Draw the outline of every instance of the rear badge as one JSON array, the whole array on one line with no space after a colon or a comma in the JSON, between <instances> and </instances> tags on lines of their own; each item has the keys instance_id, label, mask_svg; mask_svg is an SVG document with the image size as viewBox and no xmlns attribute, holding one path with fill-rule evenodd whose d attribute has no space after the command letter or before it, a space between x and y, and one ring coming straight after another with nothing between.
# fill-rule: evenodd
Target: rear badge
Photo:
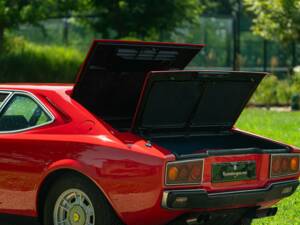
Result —
<instances>
[{"instance_id":1,"label":"rear badge","mask_svg":"<svg viewBox=\"0 0 300 225\"><path fill-rule=\"evenodd\" d=\"M256 162L254 161L244 161L242 162L237 162L221 163L213 164L212 167L212 182L214 183L229 182L247 180L255 180L256 178Z\"/></svg>"}]
</instances>

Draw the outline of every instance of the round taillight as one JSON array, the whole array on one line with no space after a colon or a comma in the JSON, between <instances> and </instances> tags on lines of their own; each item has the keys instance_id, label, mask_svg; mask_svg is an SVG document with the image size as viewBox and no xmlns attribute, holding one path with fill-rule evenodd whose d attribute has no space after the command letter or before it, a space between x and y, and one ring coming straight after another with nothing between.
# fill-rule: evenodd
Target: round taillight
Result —
<instances>
[{"instance_id":1,"label":"round taillight","mask_svg":"<svg viewBox=\"0 0 300 225\"><path fill-rule=\"evenodd\" d=\"M168 174L168 180L173 181L175 181L177 179L179 171L177 167L171 167L170 169L169 167Z\"/></svg>"},{"instance_id":2,"label":"round taillight","mask_svg":"<svg viewBox=\"0 0 300 225\"><path fill-rule=\"evenodd\" d=\"M295 175L300 172L300 154L281 154L275 155L274 153L271 158L271 175L270 173L271 178L279 177L290 176Z\"/></svg>"},{"instance_id":3,"label":"round taillight","mask_svg":"<svg viewBox=\"0 0 300 225\"><path fill-rule=\"evenodd\" d=\"M290 162L290 169L293 171L298 171L299 169L299 157L293 157Z\"/></svg>"},{"instance_id":4,"label":"round taillight","mask_svg":"<svg viewBox=\"0 0 300 225\"><path fill-rule=\"evenodd\" d=\"M275 174L279 173L281 168L281 159L278 157L276 158L272 161L272 172Z\"/></svg>"},{"instance_id":5,"label":"round taillight","mask_svg":"<svg viewBox=\"0 0 300 225\"><path fill-rule=\"evenodd\" d=\"M187 167L186 166L182 166L180 170L178 179L183 180L187 180L189 176L189 171Z\"/></svg>"},{"instance_id":6,"label":"round taillight","mask_svg":"<svg viewBox=\"0 0 300 225\"><path fill-rule=\"evenodd\" d=\"M282 158L281 162L282 160L281 164L282 170L283 171L285 172L290 170L289 159L287 158Z\"/></svg>"},{"instance_id":7,"label":"round taillight","mask_svg":"<svg viewBox=\"0 0 300 225\"><path fill-rule=\"evenodd\" d=\"M195 164L192 168L191 175L191 179L195 180L199 180L200 179L202 174L202 170L200 166L196 165Z\"/></svg>"},{"instance_id":8,"label":"round taillight","mask_svg":"<svg viewBox=\"0 0 300 225\"><path fill-rule=\"evenodd\" d=\"M168 185L185 185L200 184L202 181L202 173L203 169L204 161L203 159L199 159L195 160L186 160L171 162L167 163L166 169L165 184Z\"/></svg>"}]
</instances>

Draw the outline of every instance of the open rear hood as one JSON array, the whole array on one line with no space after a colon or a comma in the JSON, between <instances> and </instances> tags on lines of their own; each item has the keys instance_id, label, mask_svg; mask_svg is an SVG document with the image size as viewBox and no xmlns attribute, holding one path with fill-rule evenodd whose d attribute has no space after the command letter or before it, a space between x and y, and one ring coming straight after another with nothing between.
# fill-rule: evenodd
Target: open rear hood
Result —
<instances>
[{"instance_id":1,"label":"open rear hood","mask_svg":"<svg viewBox=\"0 0 300 225\"><path fill-rule=\"evenodd\" d=\"M193 44L185 44L161 42L124 41L110 40L95 40L92 45L85 61L82 66L77 78L76 86L74 96L78 90L93 73L93 71L104 71L127 72L143 72L169 70L171 69L176 70L184 69L205 45Z\"/></svg>"},{"instance_id":2,"label":"open rear hood","mask_svg":"<svg viewBox=\"0 0 300 225\"><path fill-rule=\"evenodd\" d=\"M203 45L151 42L116 41L110 40L98 40L93 43L88 55L78 75L76 83L73 92L72 97L92 112L111 124L117 121L120 125L120 120L124 121L124 128L130 127L146 75L150 71L157 70L184 69L188 63L192 60L203 47Z\"/></svg>"},{"instance_id":3,"label":"open rear hood","mask_svg":"<svg viewBox=\"0 0 300 225\"><path fill-rule=\"evenodd\" d=\"M199 71L170 71L166 72L151 72L148 77L145 83L143 92L140 99L132 126L133 132L162 132L185 131L195 131L224 130L232 128L242 111L260 82L267 73L235 72Z\"/></svg>"}]
</instances>

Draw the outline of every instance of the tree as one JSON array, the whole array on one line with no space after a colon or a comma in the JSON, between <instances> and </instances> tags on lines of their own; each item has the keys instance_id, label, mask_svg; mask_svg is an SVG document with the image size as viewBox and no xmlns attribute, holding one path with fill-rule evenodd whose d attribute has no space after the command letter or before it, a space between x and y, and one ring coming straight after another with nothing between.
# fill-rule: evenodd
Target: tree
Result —
<instances>
[{"instance_id":1,"label":"tree","mask_svg":"<svg viewBox=\"0 0 300 225\"><path fill-rule=\"evenodd\" d=\"M51 9L52 15L55 17L66 18L64 19L63 38L63 42L68 45L69 33L68 18L73 17L71 16L76 16L80 17L91 9L92 5L91 4L91 0L47 0L48 2L48 9Z\"/></svg>"},{"instance_id":2,"label":"tree","mask_svg":"<svg viewBox=\"0 0 300 225\"><path fill-rule=\"evenodd\" d=\"M92 7L91 2L93 0L44 0L44 6L46 6L51 13L52 16L61 17L69 17L73 16L77 14L81 15Z\"/></svg>"},{"instance_id":3,"label":"tree","mask_svg":"<svg viewBox=\"0 0 300 225\"><path fill-rule=\"evenodd\" d=\"M230 16L234 13L237 3L238 0L221 0L223 1L217 0L198 0L202 3L201 4L205 6L204 13L207 15L215 16L217 15Z\"/></svg>"},{"instance_id":4,"label":"tree","mask_svg":"<svg viewBox=\"0 0 300 225\"><path fill-rule=\"evenodd\" d=\"M37 21L40 17L40 16L44 14L42 9L41 4L42 1L34 0L30 1L22 0L23 1L17 0L1 0L0 3L0 48L2 48L4 39L4 31L8 28L15 27L19 25L21 23L28 22L33 23Z\"/></svg>"},{"instance_id":5,"label":"tree","mask_svg":"<svg viewBox=\"0 0 300 225\"><path fill-rule=\"evenodd\" d=\"M29 23L33 24L38 25L39 21L51 17L65 15L73 10L74 11L81 9L89 3L89 0L0 0L0 49L2 49L4 40L4 33L6 29L17 27L23 23Z\"/></svg>"},{"instance_id":6,"label":"tree","mask_svg":"<svg viewBox=\"0 0 300 225\"><path fill-rule=\"evenodd\" d=\"M244 0L246 6L249 11L253 13L254 17L253 24L252 28L255 33L267 39L272 40L281 41L284 43L288 43L292 41L300 41L300 0Z\"/></svg>"},{"instance_id":7,"label":"tree","mask_svg":"<svg viewBox=\"0 0 300 225\"><path fill-rule=\"evenodd\" d=\"M102 33L105 38L111 37L116 38L121 38L130 36L142 39L159 39L161 34L166 35L170 34L176 27L182 26L185 22L192 23L198 19L202 9L199 0L137 0L93 0L95 8L94 14L98 17L88 20L94 29Z\"/></svg>"}]
</instances>

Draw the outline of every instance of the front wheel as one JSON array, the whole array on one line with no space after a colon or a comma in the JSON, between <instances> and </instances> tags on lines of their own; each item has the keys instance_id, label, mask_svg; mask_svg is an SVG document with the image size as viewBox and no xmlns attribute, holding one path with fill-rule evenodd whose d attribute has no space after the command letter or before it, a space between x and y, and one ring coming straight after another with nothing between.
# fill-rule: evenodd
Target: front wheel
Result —
<instances>
[{"instance_id":1,"label":"front wheel","mask_svg":"<svg viewBox=\"0 0 300 225\"><path fill-rule=\"evenodd\" d=\"M106 199L96 186L86 179L78 176L71 175L66 178L62 177L58 180L55 183L51 188L46 198L43 216L44 225L121 225L120 222Z\"/></svg>"}]
</instances>

